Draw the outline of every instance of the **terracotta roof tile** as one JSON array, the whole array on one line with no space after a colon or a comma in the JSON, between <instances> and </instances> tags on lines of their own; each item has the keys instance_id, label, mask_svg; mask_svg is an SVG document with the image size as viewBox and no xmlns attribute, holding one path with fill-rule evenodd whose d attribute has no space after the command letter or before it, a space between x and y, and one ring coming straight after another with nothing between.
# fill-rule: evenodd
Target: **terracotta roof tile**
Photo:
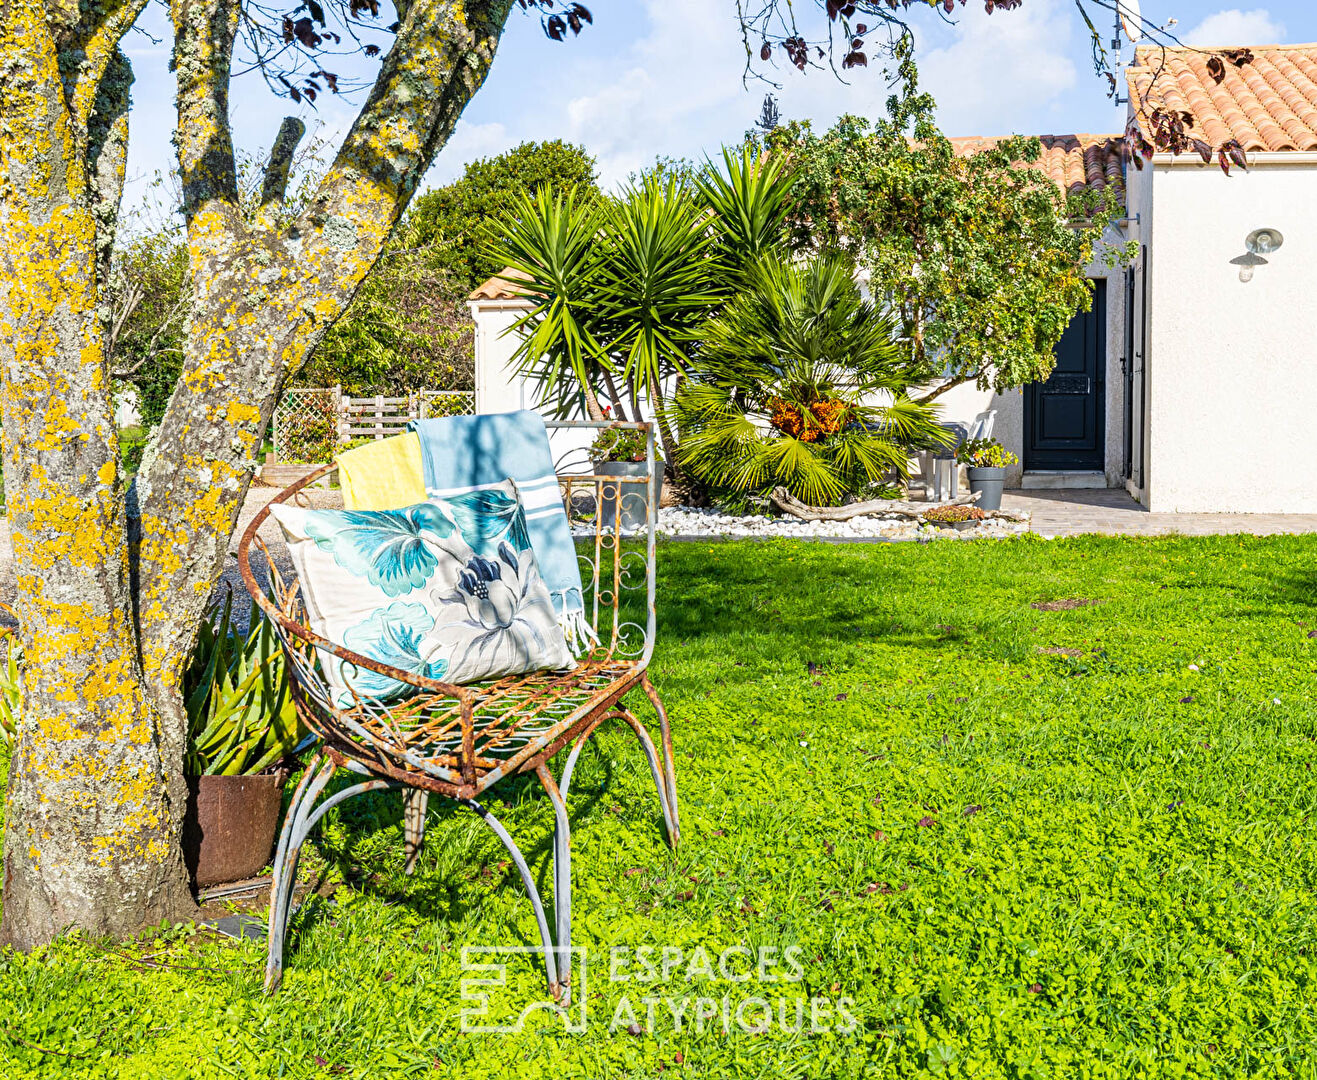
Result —
<instances>
[{"instance_id":1,"label":"terracotta roof tile","mask_svg":"<svg viewBox=\"0 0 1317 1080\"><path fill-rule=\"evenodd\" d=\"M1208 72L1208 59L1230 50L1140 47L1127 75L1133 101L1147 100L1139 118L1146 136L1152 138L1145 112L1159 106L1191 113L1195 121L1190 133L1217 146L1233 138L1248 152L1317 151L1317 44L1250 47L1255 60L1240 67L1225 59L1225 77L1219 85Z\"/></svg>"},{"instance_id":2,"label":"terracotta roof tile","mask_svg":"<svg viewBox=\"0 0 1317 1080\"><path fill-rule=\"evenodd\" d=\"M1033 167L1043 171L1065 194L1074 194L1086 189L1099 191L1111 185L1123 191L1123 141L1120 135L1077 134L1039 136L1043 152ZM995 147L1004 137L962 137L950 139L957 154L964 156Z\"/></svg>"},{"instance_id":3,"label":"terracotta roof tile","mask_svg":"<svg viewBox=\"0 0 1317 1080\"><path fill-rule=\"evenodd\" d=\"M527 275L508 266L497 275L489 279L470 294L469 300L509 300L518 298L519 283L527 280Z\"/></svg>"}]
</instances>

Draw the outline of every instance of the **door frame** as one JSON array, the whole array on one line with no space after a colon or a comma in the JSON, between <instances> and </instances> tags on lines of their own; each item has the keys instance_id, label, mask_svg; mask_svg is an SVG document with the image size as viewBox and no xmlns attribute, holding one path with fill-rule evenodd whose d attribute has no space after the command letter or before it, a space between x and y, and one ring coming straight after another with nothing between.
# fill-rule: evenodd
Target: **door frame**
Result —
<instances>
[{"instance_id":1,"label":"door frame","mask_svg":"<svg viewBox=\"0 0 1317 1080\"><path fill-rule=\"evenodd\" d=\"M1091 311L1076 314L1075 319L1092 319L1096 324L1096 358L1094 379L1095 415L1095 452L1099 459L1095 469L1085 465L1061 466L1048 466L1029 462L1029 457L1033 439L1033 427L1036 410L1034 401L1039 382L1029 383L1024 389L1024 408L1022 468L1025 473L1048 472L1105 472L1107 455L1106 448L1106 387L1108 316L1108 278L1094 278L1094 296Z\"/></svg>"}]
</instances>

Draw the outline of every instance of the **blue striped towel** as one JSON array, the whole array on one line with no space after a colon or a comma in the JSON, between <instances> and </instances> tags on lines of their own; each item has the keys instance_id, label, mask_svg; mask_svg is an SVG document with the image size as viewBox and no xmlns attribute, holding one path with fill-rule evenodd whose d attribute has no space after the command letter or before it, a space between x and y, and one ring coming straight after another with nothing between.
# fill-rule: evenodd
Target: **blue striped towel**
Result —
<instances>
[{"instance_id":1,"label":"blue striped towel","mask_svg":"<svg viewBox=\"0 0 1317 1080\"><path fill-rule=\"evenodd\" d=\"M417 421L410 425L420 438L426 496L447 498L495 487L513 479L520 496L531 544L569 646L578 657L598 640L586 616L577 554L556 476L546 429L540 414L524 409L514 413L451 417Z\"/></svg>"}]
</instances>

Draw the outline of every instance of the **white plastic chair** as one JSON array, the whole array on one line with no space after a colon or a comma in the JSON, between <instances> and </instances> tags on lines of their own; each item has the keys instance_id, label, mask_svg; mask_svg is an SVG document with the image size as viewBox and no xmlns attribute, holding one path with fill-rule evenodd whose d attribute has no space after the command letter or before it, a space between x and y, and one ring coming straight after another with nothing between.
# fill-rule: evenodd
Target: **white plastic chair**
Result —
<instances>
[{"instance_id":1,"label":"white plastic chair","mask_svg":"<svg viewBox=\"0 0 1317 1080\"><path fill-rule=\"evenodd\" d=\"M991 438L998 410L989 410L976 415L971 423L955 421L942 422L941 426L957 434L957 444L946 449L924 452L925 494L932 488L937 502L943 502L944 480L946 476L951 499L956 498L958 490L958 464L955 459L956 451L963 442Z\"/></svg>"}]
</instances>

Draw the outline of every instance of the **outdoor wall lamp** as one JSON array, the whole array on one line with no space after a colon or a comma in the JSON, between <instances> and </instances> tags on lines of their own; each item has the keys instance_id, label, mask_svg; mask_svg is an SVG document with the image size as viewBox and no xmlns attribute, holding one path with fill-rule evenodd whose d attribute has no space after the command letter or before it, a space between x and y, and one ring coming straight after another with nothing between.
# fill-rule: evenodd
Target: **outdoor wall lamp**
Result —
<instances>
[{"instance_id":1,"label":"outdoor wall lamp","mask_svg":"<svg viewBox=\"0 0 1317 1080\"><path fill-rule=\"evenodd\" d=\"M1273 253L1283 245L1284 239L1280 231L1273 228L1261 228L1253 231L1246 237L1246 248L1251 254L1263 256Z\"/></svg>"},{"instance_id":2,"label":"outdoor wall lamp","mask_svg":"<svg viewBox=\"0 0 1317 1080\"><path fill-rule=\"evenodd\" d=\"M1279 230L1272 228L1259 228L1247 235L1245 242L1247 253L1230 261L1240 266L1239 280L1244 283L1250 282L1254 275L1255 268L1268 262L1265 256L1274 252L1283 245L1284 239Z\"/></svg>"}]
</instances>

